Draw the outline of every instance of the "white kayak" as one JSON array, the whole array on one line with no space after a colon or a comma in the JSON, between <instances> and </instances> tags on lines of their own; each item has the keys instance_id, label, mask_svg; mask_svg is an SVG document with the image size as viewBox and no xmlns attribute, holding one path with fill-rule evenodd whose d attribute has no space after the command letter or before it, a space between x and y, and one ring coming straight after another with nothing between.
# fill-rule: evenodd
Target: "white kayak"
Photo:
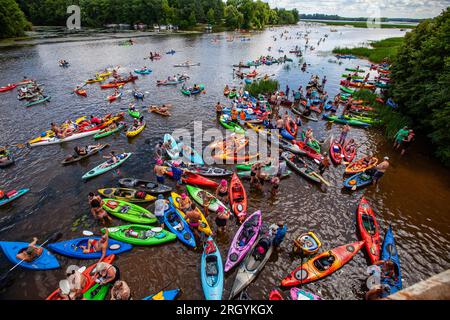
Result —
<instances>
[{"instance_id":1,"label":"white kayak","mask_svg":"<svg viewBox=\"0 0 450 320\"><path fill-rule=\"evenodd\" d=\"M62 138L54 137L44 138L36 142L31 142L29 143L30 147L41 146L57 144L61 143L75 140L94 135L100 132L102 130L100 129L97 130L87 131L73 134L64 138L60 139Z\"/></svg>"}]
</instances>

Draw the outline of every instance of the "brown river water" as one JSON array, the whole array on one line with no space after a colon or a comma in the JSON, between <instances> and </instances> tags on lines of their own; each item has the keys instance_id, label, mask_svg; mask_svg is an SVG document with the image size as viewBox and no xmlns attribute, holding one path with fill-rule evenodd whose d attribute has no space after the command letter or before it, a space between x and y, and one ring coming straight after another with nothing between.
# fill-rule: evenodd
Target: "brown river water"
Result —
<instances>
[{"instance_id":1,"label":"brown river water","mask_svg":"<svg viewBox=\"0 0 450 320\"><path fill-rule=\"evenodd\" d=\"M304 39L296 39L296 32L310 31L310 41L317 49L305 53L305 61L310 65L305 73L300 72L296 57L293 63L258 68L261 73L275 74L283 89L288 84L293 89L306 85L312 74L328 77L326 88L331 97L338 92L340 75L346 67L366 66L368 62L363 60L347 60L341 65L327 62L334 46L354 46L368 41L403 35L398 29L361 29L337 27L338 33L325 26L306 27L301 25L287 28L292 39L280 40L279 35L286 27L253 34L250 42L227 42L224 34L213 35L167 36L139 38L136 45L129 47L118 46L118 40L92 40L0 49L0 85L19 81L23 75L38 79L52 99L50 103L26 108L17 100L14 92L2 93L0 103L0 145L25 142L49 128L50 122L61 122L94 113L99 115L122 110L133 100L129 90L121 100L108 105L105 100L107 92L99 89L97 85L88 86L88 99L69 94L74 86L93 76L95 72L106 67L120 65L123 73L146 65L154 71L151 75L141 77L134 86L148 93L144 104L169 103L174 105L171 118L161 118L153 114L146 115L148 126L138 137L129 142L122 134L106 138L101 142L110 143L115 150L133 152L133 156L120 168L120 177L135 177L153 179L153 147L162 136L178 128L193 130L193 120L202 121L203 128L220 127L215 115L214 105L218 101L227 102L222 93L225 84L239 84L232 76L232 64L255 59L260 55L269 53L266 48L272 45L271 55L278 56L279 47L287 52L297 45L304 45ZM351 192L342 190L344 166L331 166L324 176L333 186L324 189L310 183L294 173L282 182L280 193L274 198L269 197L267 187L264 194L249 189L249 184L245 182L249 196L249 211L262 210L263 220L271 224L282 220L287 224L288 232L280 250L273 255L259 276L248 288L247 292L252 299L267 299L270 291L280 285L280 280L300 264L300 259L291 254L292 240L303 232L312 231L321 239L323 251L357 240L356 209L362 194L366 197L375 210L382 236L390 223L393 229L400 257L404 288L448 268L450 259L449 171L432 158L426 142L419 138L404 157L400 157L379 129L353 129L349 134L363 145L358 151L358 158L370 151L379 157L390 156L391 167L378 186ZM101 162L100 156L95 156L79 164L63 167L59 163L77 144L86 145L94 140L88 138L66 144L33 148L11 149L16 157L16 165L0 171L0 189L31 188L30 193L0 209L0 239L7 241L30 241L34 235L43 241L49 234L59 231L63 232L63 240L80 237L83 229L99 233L99 226L91 217L86 199L88 193L100 188L117 186L118 175L111 171L86 183L80 179L83 174ZM182 289L181 299L203 299L200 278L200 264L201 250L192 251L178 241L157 247L135 247L132 251L119 255L115 263L121 269L122 277L130 286L134 299L140 299L167 286ZM362 299L365 292L367 258L362 249L348 264L327 278L304 286L308 290L326 299ZM56 255L63 268L50 271L15 270L12 275L12 284L0 292L0 299L43 299L58 286L66 267L72 264L83 265L83 262ZM196 97L185 97L175 88L156 88L156 81L180 71L187 72L191 77L190 83L205 83L207 94ZM305 127L310 126L319 140L340 132L340 126L322 121L315 123L303 122ZM233 220L228 224L226 233L215 238L224 260L231 240L238 227ZM164 53L172 48L178 52L173 56L165 55L158 61L142 60L150 50ZM201 63L200 67L177 71L172 65L187 60ZM236 272L232 271L225 277L224 298L228 297ZM0 271L5 272L11 267L11 263L0 253ZM64 70L56 62L62 58L70 61L71 66ZM317 41L327 33L329 37L317 47ZM210 41L215 35L222 39L216 43ZM214 226L214 215L208 219ZM114 224L121 225L121 221L114 219Z\"/></svg>"}]
</instances>

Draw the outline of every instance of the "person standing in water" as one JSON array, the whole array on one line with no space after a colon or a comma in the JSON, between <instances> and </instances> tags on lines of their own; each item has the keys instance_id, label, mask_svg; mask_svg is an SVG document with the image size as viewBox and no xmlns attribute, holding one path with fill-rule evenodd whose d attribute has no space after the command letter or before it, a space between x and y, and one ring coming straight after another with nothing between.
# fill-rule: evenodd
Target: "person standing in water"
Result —
<instances>
[{"instance_id":1,"label":"person standing in water","mask_svg":"<svg viewBox=\"0 0 450 320\"><path fill-rule=\"evenodd\" d=\"M389 157L386 156L382 162L375 167L375 172L373 176L373 185L378 185L378 182L385 173L389 167Z\"/></svg>"}]
</instances>

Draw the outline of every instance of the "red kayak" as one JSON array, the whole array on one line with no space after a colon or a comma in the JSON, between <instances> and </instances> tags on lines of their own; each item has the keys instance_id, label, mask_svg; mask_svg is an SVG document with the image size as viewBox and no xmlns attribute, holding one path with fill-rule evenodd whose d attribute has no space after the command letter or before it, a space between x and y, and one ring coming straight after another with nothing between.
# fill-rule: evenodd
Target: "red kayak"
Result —
<instances>
[{"instance_id":1,"label":"red kayak","mask_svg":"<svg viewBox=\"0 0 450 320\"><path fill-rule=\"evenodd\" d=\"M85 269L86 270L81 273L86 277L87 281L85 286L83 289L82 293L84 293L87 291L96 283L93 278L93 274L91 274L91 273L97 265L97 262L90 266ZM45 299L48 300L61 300L61 298L59 294L60 293L60 289L58 288ZM111 264L114 260L116 255L112 254L103 259L102 262L105 262Z\"/></svg>"},{"instance_id":2,"label":"red kayak","mask_svg":"<svg viewBox=\"0 0 450 320\"><path fill-rule=\"evenodd\" d=\"M213 188L217 188L219 184L216 182L209 179L198 174L187 172L183 175L182 181L186 184L200 186ZM173 173L170 171L166 171L167 176L173 177Z\"/></svg>"},{"instance_id":3,"label":"red kayak","mask_svg":"<svg viewBox=\"0 0 450 320\"><path fill-rule=\"evenodd\" d=\"M0 88L0 92L4 92L12 90L16 88L18 86L15 84L10 84L12 85L1 87Z\"/></svg>"},{"instance_id":4,"label":"red kayak","mask_svg":"<svg viewBox=\"0 0 450 320\"><path fill-rule=\"evenodd\" d=\"M336 164L340 164L342 160L343 156L343 149L341 145L337 142L334 139L330 144L330 157L332 161Z\"/></svg>"},{"instance_id":5,"label":"red kayak","mask_svg":"<svg viewBox=\"0 0 450 320\"><path fill-rule=\"evenodd\" d=\"M350 150L346 150L344 147L342 151L343 151L344 158L346 162L352 162L356 155L357 151L358 150L354 147L353 146Z\"/></svg>"},{"instance_id":6,"label":"red kayak","mask_svg":"<svg viewBox=\"0 0 450 320\"><path fill-rule=\"evenodd\" d=\"M75 90L75 93L78 95L82 96L87 97L87 91L85 90L81 90L81 89L79 90Z\"/></svg>"},{"instance_id":7,"label":"red kayak","mask_svg":"<svg viewBox=\"0 0 450 320\"><path fill-rule=\"evenodd\" d=\"M325 277L331 274L339 269L353 258L353 257L361 248L364 244L364 241L359 241L338 247L315 256L291 272L292 273L281 281L282 286L294 286L315 281ZM328 261L328 267L325 267L326 261Z\"/></svg>"},{"instance_id":8,"label":"red kayak","mask_svg":"<svg viewBox=\"0 0 450 320\"><path fill-rule=\"evenodd\" d=\"M292 143L298 145L299 148L303 151L304 151L307 156L315 160L321 161L323 158L323 156L307 145L302 141L300 141L292 140Z\"/></svg>"},{"instance_id":9,"label":"red kayak","mask_svg":"<svg viewBox=\"0 0 450 320\"><path fill-rule=\"evenodd\" d=\"M291 135L294 137L296 137L298 132L298 126L291 118L286 125L286 129L289 133Z\"/></svg>"},{"instance_id":10,"label":"red kayak","mask_svg":"<svg viewBox=\"0 0 450 320\"><path fill-rule=\"evenodd\" d=\"M369 256L372 265L373 264L380 259L380 247L381 243L379 231L379 226L376 220L374 212L366 199L362 197L358 207L357 214L357 222L359 230L361 237L361 239L365 241L364 245Z\"/></svg>"},{"instance_id":11,"label":"red kayak","mask_svg":"<svg viewBox=\"0 0 450 320\"><path fill-rule=\"evenodd\" d=\"M245 219L247 211L247 196L246 191L241 181L235 172L232 177L231 181L229 185L229 200L233 211L241 222Z\"/></svg>"},{"instance_id":12,"label":"red kayak","mask_svg":"<svg viewBox=\"0 0 450 320\"><path fill-rule=\"evenodd\" d=\"M281 294L278 290L275 289L271 291L269 295L269 300L284 300L283 296Z\"/></svg>"},{"instance_id":13,"label":"red kayak","mask_svg":"<svg viewBox=\"0 0 450 320\"><path fill-rule=\"evenodd\" d=\"M100 85L101 89L104 89L117 88L122 86L125 85L125 82L119 82L117 83L112 83Z\"/></svg>"}]
</instances>

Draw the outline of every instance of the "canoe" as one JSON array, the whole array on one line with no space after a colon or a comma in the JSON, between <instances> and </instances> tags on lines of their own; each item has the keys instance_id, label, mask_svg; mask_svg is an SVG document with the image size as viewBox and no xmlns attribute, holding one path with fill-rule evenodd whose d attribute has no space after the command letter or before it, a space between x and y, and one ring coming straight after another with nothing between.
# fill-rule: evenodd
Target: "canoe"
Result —
<instances>
[{"instance_id":1,"label":"canoe","mask_svg":"<svg viewBox=\"0 0 450 320\"><path fill-rule=\"evenodd\" d=\"M152 73L152 70L148 69L135 69L134 72L138 74L144 75Z\"/></svg>"},{"instance_id":2,"label":"canoe","mask_svg":"<svg viewBox=\"0 0 450 320\"><path fill-rule=\"evenodd\" d=\"M106 297L112 285L110 283L103 285L101 285L97 283L84 293L83 296L86 300L95 301L100 301L105 300Z\"/></svg>"},{"instance_id":3,"label":"canoe","mask_svg":"<svg viewBox=\"0 0 450 320\"><path fill-rule=\"evenodd\" d=\"M195 208L201 216L199 231L203 232L204 234L208 236L212 234L212 231L207 220L204 215L199 208ZM181 197L178 193L172 192L170 197L169 200L182 217L185 219L185 214L180 208L180 206L179 201Z\"/></svg>"},{"instance_id":4,"label":"canoe","mask_svg":"<svg viewBox=\"0 0 450 320\"><path fill-rule=\"evenodd\" d=\"M332 161L336 164L340 164L342 161L343 156L344 158L343 150L342 146L335 140L333 140L330 144L330 157Z\"/></svg>"},{"instance_id":5,"label":"canoe","mask_svg":"<svg viewBox=\"0 0 450 320\"><path fill-rule=\"evenodd\" d=\"M169 290L161 291L157 293L144 298L141 300L175 300L180 293L182 291L179 289L175 289L173 290Z\"/></svg>"},{"instance_id":6,"label":"canoe","mask_svg":"<svg viewBox=\"0 0 450 320\"><path fill-rule=\"evenodd\" d=\"M92 237L84 237L63 241L49 244L48 248L52 251L62 255L78 259L99 259L102 255L102 251L96 252L84 253L81 246L88 247L88 240L97 240L97 241L101 238L97 236ZM109 246L106 251L106 255L114 254L118 254L132 250L132 245L118 241L109 238L108 243ZM120 247L117 249L111 249L111 245L117 245Z\"/></svg>"},{"instance_id":7,"label":"canoe","mask_svg":"<svg viewBox=\"0 0 450 320\"><path fill-rule=\"evenodd\" d=\"M234 212L240 222L241 222L245 219L247 212L247 196L245 188L241 181L236 173L234 173L231 179L228 192L229 194L229 200L232 211Z\"/></svg>"},{"instance_id":8,"label":"canoe","mask_svg":"<svg viewBox=\"0 0 450 320\"><path fill-rule=\"evenodd\" d=\"M354 174L362 172L372 168L378 164L378 158L374 157L373 157L371 161L371 164L367 166L365 165L364 164L364 158L362 159L356 160L355 162L351 163L346 167L345 172L347 174Z\"/></svg>"},{"instance_id":9,"label":"canoe","mask_svg":"<svg viewBox=\"0 0 450 320\"><path fill-rule=\"evenodd\" d=\"M98 193L107 198L111 198L113 199L126 201L132 203L141 203L148 202L156 200L156 197L150 195L143 191L139 191L134 189L122 188L105 188L103 189L98 189Z\"/></svg>"},{"instance_id":10,"label":"canoe","mask_svg":"<svg viewBox=\"0 0 450 320\"><path fill-rule=\"evenodd\" d=\"M200 273L202 286L204 295L206 300L222 300L222 296L224 283L224 273L221 255L219 249L215 243L212 237L210 236L204 245L204 248L201 259Z\"/></svg>"},{"instance_id":11,"label":"canoe","mask_svg":"<svg viewBox=\"0 0 450 320\"><path fill-rule=\"evenodd\" d=\"M138 224L131 224L129 225L125 225L112 227L108 228L109 237L122 242L127 243L134 245L145 246L158 245L176 240L176 235L159 227L149 226ZM130 231L136 232L135 236L131 236ZM105 229L103 228L100 230L105 234Z\"/></svg>"},{"instance_id":12,"label":"canoe","mask_svg":"<svg viewBox=\"0 0 450 320\"><path fill-rule=\"evenodd\" d=\"M341 124L347 124L352 126L363 127L363 128L371 126L368 123L356 120L350 120L333 115L330 115L324 114L323 117L325 119L329 121L330 121Z\"/></svg>"},{"instance_id":13,"label":"canoe","mask_svg":"<svg viewBox=\"0 0 450 320\"><path fill-rule=\"evenodd\" d=\"M61 162L62 165L66 165L77 162L96 154L105 148L109 146L109 144L105 144L107 145L102 145L98 148L93 149L92 151L83 156L78 156L74 157L73 155L69 158L67 158Z\"/></svg>"},{"instance_id":14,"label":"canoe","mask_svg":"<svg viewBox=\"0 0 450 320\"><path fill-rule=\"evenodd\" d=\"M145 180L132 178L124 178L119 180L119 185L126 188L134 188L138 190L144 191L151 194L156 194L167 193L172 191L172 187Z\"/></svg>"},{"instance_id":15,"label":"canoe","mask_svg":"<svg viewBox=\"0 0 450 320\"><path fill-rule=\"evenodd\" d=\"M141 126L133 130L133 127L132 127L126 132L126 136L129 138L131 138L136 136L140 133L145 129L146 123L147 122L143 121Z\"/></svg>"},{"instance_id":16,"label":"canoe","mask_svg":"<svg viewBox=\"0 0 450 320\"><path fill-rule=\"evenodd\" d=\"M353 189L356 185L356 189L364 187L372 184L373 180L373 179L372 175L370 175L364 172L360 172L352 176L345 180L343 184L345 188L349 189Z\"/></svg>"},{"instance_id":17,"label":"canoe","mask_svg":"<svg viewBox=\"0 0 450 320\"><path fill-rule=\"evenodd\" d=\"M365 197L362 197L358 206L357 213L357 223L359 231L361 238L365 242L364 246L369 256L372 265L373 264L380 259L381 247L380 249L381 243L379 231L379 226L376 220L375 214Z\"/></svg>"},{"instance_id":18,"label":"canoe","mask_svg":"<svg viewBox=\"0 0 450 320\"><path fill-rule=\"evenodd\" d=\"M98 139L106 137L111 135L121 130L125 127L123 124L122 124L111 130L106 129L102 130L94 136L94 139Z\"/></svg>"},{"instance_id":19,"label":"canoe","mask_svg":"<svg viewBox=\"0 0 450 320\"><path fill-rule=\"evenodd\" d=\"M165 134L163 140L165 145L166 144L168 143L170 147L170 150L166 148L165 150L168 155L171 159L178 159L181 149L182 144L177 142L170 134Z\"/></svg>"},{"instance_id":20,"label":"canoe","mask_svg":"<svg viewBox=\"0 0 450 320\"><path fill-rule=\"evenodd\" d=\"M320 300L322 299L318 296L308 291L298 288L291 288L290 293L291 299L294 300Z\"/></svg>"},{"instance_id":21,"label":"canoe","mask_svg":"<svg viewBox=\"0 0 450 320\"><path fill-rule=\"evenodd\" d=\"M199 84L198 86L199 88L195 90L192 88L181 89L181 92L185 95L194 95L199 94L204 91L205 87L203 84Z\"/></svg>"},{"instance_id":22,"label":"canoe","mask_svg":"<svg viewBox=\"0 0 450 320\"><path fill-rule=\"evenodd\" d=\"M96 283L93 277L93 271L97 265L98 261L96 261L96 262L85 269L82 273L86 279L86 284L82 291L83 294L88 291L91 287L95 285ZM46 299L47 300L61 300L60 293L60 289L58 288L49 295ZM106 257L101 261L110 264L114 261L115 257L115 255L114 254Z\"/></svg>"},{"instance_id":23,"label":"canoe","mask_svg":"<svg viewBox=\"0 0 450 320\"><path fill-rule=\"evenodd\" d=\"M213 188L217 188L219 184L216 182L200 175L188 172L187 171L182 179L182 182L186 184L196 185L199 186ZM166 175L173 177L173 173L170 171L166 171Z\"/></svg>"},{"instance_id":24,"label":"canoe","mask_svg":"<svg viewBox=\"0 0 450 320\"><path fill-rule=\"evenodd\" d=\"M10 165L14 164L15 161L12 155L11 155L9 151L6 151L6 160L0 162L0 168L4 168L10 166Z\"/></svg>"},{"instance_id":25,"label":"canoe","mask_svg":"<svg viewBox=\"0 0 450 320\"><path fill-rule=\"evenodd\" d=\"M139 111L135 110L128 109L128 114L132 117L138 119L141 117L141 113Z\"/></svg>"},{"instance_id":26,"label":"canoe","mask_svg":"<svg viewBox=\"0 0 450 320\"><path fill-rule=\"evenodd\" d=\"M26 188L24 189L14 190L7 192L4 198L0 199L0 206L6 205L6 204L11 202L22 196L31 190Z\"/></svg>"},{"instance_id":27,"label":"canoe","mask_svg":"<svg viewBox=\"0 0 450 320\"><path fill-rule=\"evenodd\" d=\"M100 86L102 90L103 89L118 88L123 86L127 83L123 82L118 82L120 83L113 83L105 84Z\"/></svg>"},{"instance_id":28,"label":"canoe","mask_svg":"<svg viewBox=\"0 0 450 320\"><path fill-rule=\"evenodd\" d=\"M390 225L386 232L384 240L382 246L381 256L381 260L385 261L389 260L393 262L394 264L395 275L394 279L389 279L387 278L381 279L381 283L389 287L389 291L388 289L387 292L383 293L383 297L396 293L402 289L402 278L401 267L398 253L396 247L394 236Z\"/></svg>"},{"instance_id":29,"label":"canoe","mask_svg":"<svg viewBox=\"0 0 450 320\"><path fill-rule=\"evenodd\" d=\"M6 92L14 89L18 86L15 84L10 84L12 85L0 87L0 92Z\"/></svg>"},{"instance_id":30,"label":"canoe","mask_svg":"<svg viewBox=\"0 0 450 320\"><path fill-rule=\"evenodd\" d=\"M288 131L291 136L296 137L298 132L298 126L293 120L289 120L286 126L286 130Z\"/></svg>"},{"instance_id":31,"label":"canoe","mask_svg":"<svg viewBox=\"0 0 450 320\"><path fill-rule=\"evenodd\" d=\"M256 211L256 212L247 217L248 218L244 221L235 234L228 251L227 258L225 264L225 272L227 272L239 263L245 256L251 248L253 244L256 240L258 236L262 223L262 216L261 211Z\"/></svg>"},{"instance_id":32,"label":"canoe","mask_svg":"<svg viewBox=\"0 0 450 320\"><path fill-rule=\"evenodd\" d=\"M234 297L247 287L256 277L261 271L264 267L269 259L273 251L272 238L269 234L261 234L255 242L245 258L242 262L237 272L237 274L233 284L229 298L230 300ZM263 245L266 244L265 252L262 257L257 251L257 248L261 245L265 246Z\"/></svg>"},{"instance_id":33,"label":"canoe","mask_svg":"<svg viewBox=\"0 0 450 320\"><path fill-rule=\"evenodd\" d=\"M288 276L281 281L281 286L294 286L309 283L323 278L331 274L339 269L352 259L355 254L359 251L364 244L364 241L360 241L341 246L327 251L313 257L298 267ZM324 269L320 261L321 259L330 257L331 256L335 259L328 269Z\"/></svg>"},{"instance_id":34,"label":"canoe","mask_svg":"<svg viewBox=\"0 0 450 320\"><path fill-rule=\"evenodd\" d=\"M222 115L219 119L220 124L227 129L238 134L243 134L245 133L245 129L242 128L238 123L232 122L230 117L226 115Z\"/></svg>"},{"instance_id":35,"label":"canoe","mask_svg":"<svg viewBox=\"0 0 450 320\"><path fill-rule=\"evenodd\" d=\"M122 97L122 92L121 92L116 95L107 96L107 100L111 103L118 99Z\"/></svg>"},{"instance_id":36,"label":"canoe","mask_svg":"<svg viewBox=\"0 0 450 320\"><path fill-rule=\"evenodd\" d=\"M116 163L112 164L111 165L110 160L109 160L92 169L86 173L82 176L82 179L89 179L102 174L115 168L119 166L125 162L132 154L133 153L124 153L116 156L120 159Z\"/></svg>"},{"instance_id":37,"label":"canoe","mask_svg":"<svg viewBox=\"0 0 450 320\"><path fill-rule=\"evenodd\" d=\"M23 268L34 270L45 270L56 269L60 267L59 263L55 256L49 252L46 248L43 248L42 254L31 262L22 262L19 266ZM5 256L11 263L16 264L21 261L15 257L20 252L27 249L29 243L25 242L14 242L0 241L0 247L3 251Z\"/></svg>"},{"instance_id":38,"label":"canoe","mask_svg":"<svg viewBox=\"0 0 450 320\"><path fill-rule=\"evenodd\" d=\"M212 197L212 199L208 208L208 210L213 212L217 212L217 211L220 205L221 206L226 210L224 211L230 211L226 206L225 204L224 204L214 196L208 192L199 188L189 185L187 185L186 188L191 197L199 204L203 207L203 203L202 194L204 192L208 194Z\"/></svg>"},{"instance_id":39,"label":"canoe","mask_svg":"<svg viewBox=\"0 0 450 320\"><path fill-rule=\"evenodd\" d=\"M118 218L132 223L143 224L151 224L156 222L157 220L153 213L137 205L127 202L120 200L110 199L106 198L102 207L109 213L114 216Z\"/></svg>"},{"instance_id":40,"label":"canoe","mask_svg":"<svg viewBox=\"0 0 450 320\"><path fill-rule=\"evenodd\" d=\"M269 300L273 301L278 300L284 300L284 299L282 295L278 290L275 289L271 291L269 295Z\"/></svg>"},{"instance_id":41,"label":"canoe","mask_svg":"<svg viewBox=\"0 0 450 320\"><path fill-rule=\"evenodd\" d=\"M307 166L305 166L305 162L298 157L293 154L289 152L283 152L281 156L291 168L306 179L316 183L321 183L321 181L318 177L319 173L315 172L311 167Z\"/></svg>"},{"instance_id":42,"label":"canoe","mask_svg":"<svg viewBox=\"0 0 450 320\"><path fill-rule=\"evenodd\" d=\"M173 205L170 202L169 207L164 213L164 224L181 242L190 247L195 248L196 246L196 242L195 237L188 223L182 216L179 211L175 209Z\"/></svg>"},{"instance_id":43,"label":"canoe","mask_svg":"<svg viewBox=\"0 0 450 320\"><path fill-rule=\"evenodd\" d=\"M51 99L51 97L50 96L46 96L42 98L34 101L31 101L26 104L25 103L25 107L28 107L43 103L44 102L45 102Z\"/></svg>"}]
</instances>

